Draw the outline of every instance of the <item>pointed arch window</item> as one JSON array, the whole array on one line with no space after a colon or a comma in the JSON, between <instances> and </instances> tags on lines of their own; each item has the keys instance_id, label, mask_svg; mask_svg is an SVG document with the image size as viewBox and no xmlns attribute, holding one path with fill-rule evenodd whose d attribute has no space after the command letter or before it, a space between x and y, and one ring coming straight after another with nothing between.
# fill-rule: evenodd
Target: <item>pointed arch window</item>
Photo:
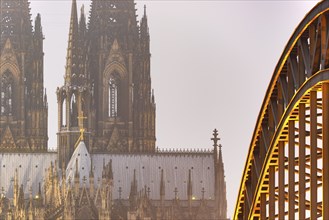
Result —
<instances>
[{"instance_id":1,"label":"pointed arch window","mask_svg":"<svg viewBox=\"0 0 329 220\"><path fill-rule=\"evenodd\" d=\"M73 127L77 127L78 125L78 107L76 97L74 93L71 98L70 107L70 116L71 126Z\"/></svg>"},{"instance_id":2,"label":"pointed arch window","mask_svg":"<svg viewBox=\"0 0 329 220\"><path fill-rule=\"evenodd\" d=\"M115 117L117 116L118 108L118 90L119 82L118 77L113 74L112 75L109 80L109 113L109 117Z\"/></svg>"},{"instance_id":3,"label":"pointed arch window","mask_svg":"<svg viewBox=\"0 0 329 220\"><path fill-rule=\"evenodd\" d=\"M13 113L13 80L11 72L7 71L3 74L3 75L0 80L0 110L1 116L11 116Z\"/></svg>"},{"instance_id":4,"label":"pointed arch window","mask_svg":"<svg viewBox=\"0 0 329 220\"><path fill-rule=\"evenodd\" d=\"M61 105L61 119L60 117L61 121L61 125L62 127L66 127L67 123L66 125L67 121L66 109L67 101L66 103L66 98L64 98Z\"/></svg>"}]
</instances>

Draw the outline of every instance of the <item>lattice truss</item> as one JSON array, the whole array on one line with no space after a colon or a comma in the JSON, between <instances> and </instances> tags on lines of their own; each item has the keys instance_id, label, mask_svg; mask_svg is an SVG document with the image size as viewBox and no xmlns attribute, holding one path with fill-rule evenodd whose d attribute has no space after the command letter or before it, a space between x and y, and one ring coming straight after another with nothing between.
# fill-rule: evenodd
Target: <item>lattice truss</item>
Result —
<instances>
[{"instance_id":1,"label":"lattice truss","mask_svg":"<svg viewBox=\"0 0 329 220\"><path fill-rule=\"evenodd\" d=\"M299 25L289 41L279 61L272 78L265 97L256 125L252 139L241 183L234 215L234 219L329 219L329 1L323 1L313 8Z\"/></svg>"}]
</instances>

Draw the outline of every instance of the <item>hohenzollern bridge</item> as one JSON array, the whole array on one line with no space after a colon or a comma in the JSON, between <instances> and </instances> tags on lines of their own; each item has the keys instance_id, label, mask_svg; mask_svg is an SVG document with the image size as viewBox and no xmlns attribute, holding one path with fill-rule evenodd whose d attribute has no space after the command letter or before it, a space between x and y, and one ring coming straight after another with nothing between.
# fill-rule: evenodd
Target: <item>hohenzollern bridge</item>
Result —
<instances>
[{"instance_id":1,"label":"hohenzollern bridge","mask_svg":"<svg viewBox=\"0 0 329 220\"><path fill-rule=\"evenodd\" d=\"M234 213L233 219L329 219L329 1L327 0L319 3L309 12L297 27L288 42L276 66L265 96L256 124L250 145Z\"/></svg>"}]
</instances>

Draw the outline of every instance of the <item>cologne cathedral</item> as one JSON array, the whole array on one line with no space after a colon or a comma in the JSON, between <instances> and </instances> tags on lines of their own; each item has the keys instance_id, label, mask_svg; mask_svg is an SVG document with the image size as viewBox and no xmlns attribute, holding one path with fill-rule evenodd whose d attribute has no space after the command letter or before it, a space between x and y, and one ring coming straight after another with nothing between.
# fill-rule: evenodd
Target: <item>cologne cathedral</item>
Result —
<instances>
[{"instance_id":1,"label":"cologne cathedral","mask_svg":"<svg viewBox=\"0 0 329 220\"><path fill-rule=\"evenodd\" d=\"M31 21L29 0L1 0L0 11L0 191L0 219L16 220L21 219L65 219L160 220L227 219L226 187L221 147L216 129L212 135L213 146L208 150L164 150L156 147L155 123L156 108L154 94L151 86L150 65L150 38L145 6L141 21L137 21L137 17L134 0L91 0L91 10L87 19L82 8L79 18L76 0L72 0L70 23L64 82L57 90L58 116L57 151L50 151L47 146L48 136L47 127L48 113L47 98L43 83L44 79L43 66L43 35L40 14L34 19L34 26Z\"/></svg>"}]
</instances>

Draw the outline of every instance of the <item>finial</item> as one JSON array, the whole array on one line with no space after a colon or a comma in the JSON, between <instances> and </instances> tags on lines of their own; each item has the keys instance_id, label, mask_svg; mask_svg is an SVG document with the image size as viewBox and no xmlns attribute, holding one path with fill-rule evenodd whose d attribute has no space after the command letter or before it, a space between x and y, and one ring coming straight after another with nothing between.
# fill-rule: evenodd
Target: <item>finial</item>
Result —
<instances>
[{"instance_id":1,"label":"finial","mask_svg":"<svg viewBox=\"0 0 329 220\"><path fill-rule=\"evenodd\" d=\"M153 105L155 102L154 93L154 89L152 89L152 93L151 97Z\"/></svg>"},{"instance_id":2,"label":"finial","mask_svg":"<svg viewBox=\"0 0 329 220\"><path fill-rule=\"evenodd\" d=\"M112 165L112 159L110 159L110 161L108 165L108 178L113 180L113 176Z\"/></svg>"},{"instance_id":3,"label":"finial","mask_svg":"<svg viewBox=\"0 0 329 220\"><path fill-rule=\"evenodd\" d=\"M81 16L84 16L84 4L82 4L81 9Z\"/></svg>"},{"instance_id":4,"label":"finial","mask_svg":"<svg viewBox=\"0 0 329 220\"><path fill-rule=\"evenodd\" d=\"M148 186L144 185L144 197L147 198L147 187Z\"/></svg>"},{"instance_id":5,"label":"finial","mask_svg":"<svg viewBox=\"0 0 329 220\"><path fill-rule=\"evenodd\" d=\"M147 197L150 198L150 193L151 191L149 186L147 189Z\"/></svg>"},{"instance_id":6,"label":"finial","mask_svg":"<svg viewBox=\"0 0 329 220\"><path fill-rule=\"evenodd\" d=\"M144 16L146 16L146 5L144 5Z\"/></svg>"},{"instance_id":7,"label":"finial","mask_svg":"<svg viewBox=\"0 0 329 220\"><path fill-rule=\"evenodd\" d=\"M136 181L136 169L134 169L134 173L133 180L135 184Z\"/></svg>"},{"instance_id":8,"label":"finial","mask_svg":"<svg viewBox=\"0 0 329 220\"><path fill-rule=\"evenodd\" d=\"M5 197L4 192L4 187L2 187L1 190L1 198L4 198Z\"/></svg>"},{"instance_id":9,"label":"finial","mask_svg":"<svg viewBox=\"0 0 329 220\"><path fill-rule=\"evenodd\" d=\"M206 188L202 187L202 192L201 190L202 194L202 200L204 200L205 189Z\"/></svg>"},{"instance_id":10,"label":"finial","mask_svg":"<svg viewBox=\"0 0 329 220\"><path fill-rule=\"evenodd\" d=\"M178 196L178 190L176 186L174 190L175 196L175 200L179 199L178 198L177 194Z\"/></svg>"},{"instance_id":11,"label":"finial","mask_svg":"<svg viewBox=\"0 0 329 220\"><path fill-rule=\"evenodd\" d=\"M32 191L33 193L32 186L29 187L30 199L32 196Z\"/></svg>"},{"instance_id":12,"label":"finial","mask_svg":"<svg viewBox=\"0 0 329 220\"><path fill-rule=\"evenodd\" d=\"M217 137L218 135L218 130L216 129L214 129L213 134L213 138L210 139L214 142L214 146L213 144L214 147L218 147L218 146L217 142L221 139Z\"/></svg>"},{"instance_id":13,"label":"finial","mask_svg":"<svg viewBox=\"0 0 329 220\"><path fill-rule=\"evenodd\" d=\"M189 199L192 199L192 183L191 170L189 169L188 179L188 183L187 194Z\"/></svg>"},{"instance_id":14,"label":"finial","mask_svg":"<svg viewBox=\"0 0 329 220\"><path fill-rule=\"evenodd\" d=\"M118 189L119 194L119 198L121 201L122 188L123 187L119 187L119 191Z\"/></svg>"},{"instance_id":15,"label":"finial","mask_svg":"<svg viewBox=\"0 0 329 220\"><path fill-rule=\"evenodd\" d=\"M165 194L165 188L164 173L162 168L161 170L161 174L160 189L160 196L164 196Z\"/></svg>"},{"instance_id":16,"label":"finial","mask_svg":"<svg viewBox=\"0 0 329 220\"><path fill-rule=\"evenodd\" d=\"M41 196L41 182L39 182L38 187L38 195Z\"/></svg>"},{"instance_id":17,"label":"finial","mask_svg":"<svg viewBox=\"0 0 329 220\"><path fill-rule=\"evenodd\" d=\"M38 37L42 38L43 37L42 32L41 21L41 17L39 13L38 13L35 20L35 33Z\"/></svg>"}]
</instances>

